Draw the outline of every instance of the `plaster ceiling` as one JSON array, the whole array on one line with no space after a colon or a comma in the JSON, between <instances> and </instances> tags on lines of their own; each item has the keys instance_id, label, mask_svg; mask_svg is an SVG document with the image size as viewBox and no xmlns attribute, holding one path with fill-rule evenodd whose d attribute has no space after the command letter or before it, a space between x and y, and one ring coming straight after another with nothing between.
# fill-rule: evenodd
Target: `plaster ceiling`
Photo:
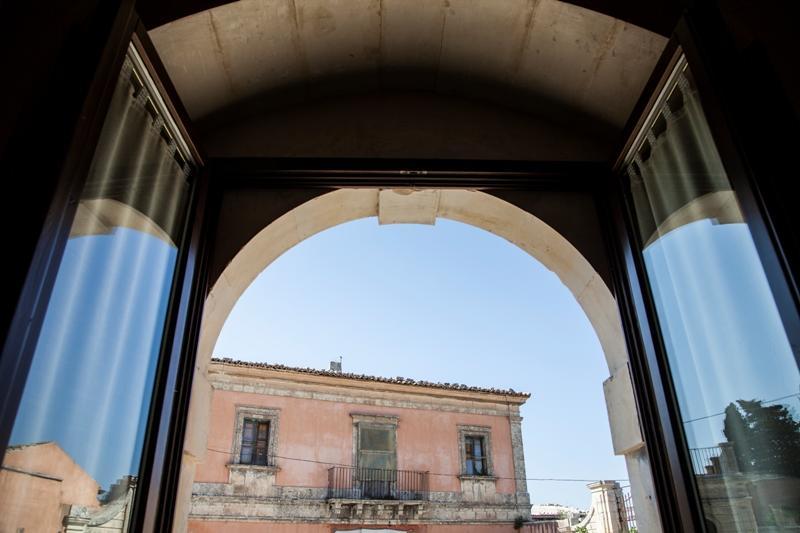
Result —
<instances>
[{"instance_id":1,"label":"plaster ceiling","mask_svg":"<svg viewBox=\"0 0 800 533\"><path fill-rule=\"evenodd\" d=\"M609 127L604 131L619 130L624 125L667 41L663 36L606 15L556 0L241 0L178 19L151 30L150 35L190 116L206 128L223 118L228 121L322 96L387 91L422 91L486 101L578 127L595 123Z\"/></svg>"}]
</instances>

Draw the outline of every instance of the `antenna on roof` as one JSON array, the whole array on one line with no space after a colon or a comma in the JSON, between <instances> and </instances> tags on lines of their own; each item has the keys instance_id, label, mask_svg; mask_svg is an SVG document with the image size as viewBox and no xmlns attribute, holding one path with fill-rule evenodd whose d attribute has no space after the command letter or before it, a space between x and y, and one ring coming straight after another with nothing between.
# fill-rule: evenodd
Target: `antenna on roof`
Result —
<instances>
[{"instance_id":1,"label":"antenna on roof","mask_svg":"<svg viewBox=\"0 0 800 533\"><path fill-rule=\"evenodd\" d=\"M330 371L340 373L342 372L342 358L340 355L338 363L337 361L331 361L330 364Z\"/></svg>"}]
</instances>

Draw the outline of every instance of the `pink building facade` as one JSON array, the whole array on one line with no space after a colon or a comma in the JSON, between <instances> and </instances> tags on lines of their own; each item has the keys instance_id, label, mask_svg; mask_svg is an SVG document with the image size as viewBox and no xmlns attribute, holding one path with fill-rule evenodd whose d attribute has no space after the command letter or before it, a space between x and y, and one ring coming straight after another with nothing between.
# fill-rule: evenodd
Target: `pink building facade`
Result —
<instances>
[{"instance_id":1,"label":"pink building facade","mask_svg":"<svg viewBox=\"0 0 800 533\"><path fill-rule=\"evenodd\" d=\"M307 533L370 530L429 532L447 531L512 532L516 521L530 517L530 505L527 491L519 409L530 396L523 393L353 375L215 359L209 370L213 390L206 460L197 466L189 527L191 532L264 531Z\"/></svg>"},{"instance_id":2,"label":"pink building facade","mask_svg":"<svg viewBox=\"0 0 800 533\"><path fill-rule=\"evenodd\" d=\"M0 533L120 533L128 531L132 504L136 488L136 477L126 476L120 479L101 495L100 485L55 442L45 442L8 447L0 472L0 493L4 495L0 500Z\"/></svg>"},{"instance_id":3,"label":"pink building facade","mask_svg":"<svg viewBox=\"0 0 800 533\"><path fill-rule=\"evenodd\" d=\"M13 447L7 451L0 474L0 492L6 496L0 500L0 533L26 531L58 532L62 530L62 523L71 505L80 505L92 508L99 508L98 493L99 485L65 452L54 441Z\"/></svg>"}]
</instances>

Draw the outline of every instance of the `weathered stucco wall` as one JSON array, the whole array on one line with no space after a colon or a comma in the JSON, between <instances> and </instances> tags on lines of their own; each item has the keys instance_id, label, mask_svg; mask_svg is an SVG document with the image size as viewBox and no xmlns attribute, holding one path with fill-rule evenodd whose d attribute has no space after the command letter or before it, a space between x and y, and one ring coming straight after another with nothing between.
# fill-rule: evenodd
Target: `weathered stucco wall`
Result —
<instances>
[{"instance_id":1,"label":"weathered stucco wall","mask_svg":"<svg viewBox=\"0 0 800 533\"><path fill-rule=\"evenodd\" d=\"M49 479L42 477L36 477L3 469L0 473L0 493L6 496L0 501L0 531L17 532L19 527L29 531L58 531L61 523L62 513L60 502L61 494L61 482L56 479Z\"/></svg>"},{"instance_id":2,"label":"weathered stucco wall","mask_svg":"<svg viewBox=\"0 0 800 533\"><path fill-rule=\"evenodd\" d=\"M66 506L76 504L94 508L100 507L97 498L99 485L54 442L9 448L3 459L3 470L0 470L0 493L3 497L0 501L0 533L15 532L22 527L26 531L59 531Z\"/></svg>"},{"instance_id":3,"label":"weathered stucco wall","mask_svg":"<svg viewBox=\"0 0 800 533\"><path fill-rule=\"evenodd\" d=\"M196 482L227 483L230 456L227 452L232 449L237 404L280 409L280 426L276 453L279 469L275 481L276 485L327 488L329 465L284 459L288 457L350 466L353 458L353 423L351 412L398 416L397 437L398 470L427 471L450 475L430 477L430 490L435 491L460 491L458 424L490 427L492 432L492 458L495 471L497 492L509 494L515 492L510 423L508 417L417 409L389 408L325 401L215 390L213 394L208 446L211 451L197 469Z\"/></svg>"},{"instance_id":4,"label":"weathered stucco wall","mask_svg":"<svg viewBox=\"0 0 800 533\"><path fill-rule=\"evenodd\" d=\"M61 502L65 503L92 506L99 506L97 496L99 487L98 483L93 479L65 452L54 442L8 449L4 458L3 465L29 472L35 472L61 479ZM14 494L17 492L5 492L2 494Z\"/></svg>"},{"instance_id":5,"label":"weathered stucco wall","mask_svg":"<svg viewBox=\"0 0 800 533\"><path fill-rule=\"evenodd\" d=\"M417 525L436 524L485 525L508 524L529 512L519 410L529 395L512 391L415 382L401 378L389 379L224 360L212 362L208 372L212 389L207 455L198 465L192 491L191 521L275 524L313 524L351 529L356 524L378 527L389 524ZM397 469L428 474L413 474L415 489L398 487L398 491L420 491L412 497L376 499L345 491L332 499L328 489L330 467L357 465L358 431L363 423L395 427ZM268 455L272 458L268 466L239 465L238 452L243 418L259 417L270 422ZM483 435L489 476L462 476L464 435Z\"/></svg>"}]
</instances>

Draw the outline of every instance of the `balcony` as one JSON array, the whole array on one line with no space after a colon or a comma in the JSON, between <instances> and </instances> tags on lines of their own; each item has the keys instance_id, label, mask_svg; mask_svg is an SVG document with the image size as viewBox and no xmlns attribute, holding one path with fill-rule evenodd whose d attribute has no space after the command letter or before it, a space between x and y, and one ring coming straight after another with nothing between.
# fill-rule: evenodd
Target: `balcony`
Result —
<instances>
[{"instance_id":1,"label":"balcony","mask_svg":"<svg viewBox=\"0 0 800 533\"><path fill-rule=\"evenodd\" d=\"M709 476L731 474L739 473L739 468L732 443L725 442L713 447L693 448L689 449L693 468L695 475L702 476Z\"/></svg>"},{"instance_id":2,"label":"balcony","mask_svg":"<svg viewBox=\"0 0 800 533\"><path fill-rule=\"evenodd\" d=\"M337 466L329 469L328 499L421 501L428 499L428 473L416 471L361 468Z\"/></svg>"},{"instance_id":3,"label":"balcony","mask_svg":"<svg viewBox=\"0 0 800 533\"><path fill-rule=\"evenodd\" d=\"M421 518L425 510L424 503L428 498L428 472L348 467L337 466L329 469L328 500L333 517L345 521L355 520L359 521L412 520Z\"/></svg>"}]
</instances>

